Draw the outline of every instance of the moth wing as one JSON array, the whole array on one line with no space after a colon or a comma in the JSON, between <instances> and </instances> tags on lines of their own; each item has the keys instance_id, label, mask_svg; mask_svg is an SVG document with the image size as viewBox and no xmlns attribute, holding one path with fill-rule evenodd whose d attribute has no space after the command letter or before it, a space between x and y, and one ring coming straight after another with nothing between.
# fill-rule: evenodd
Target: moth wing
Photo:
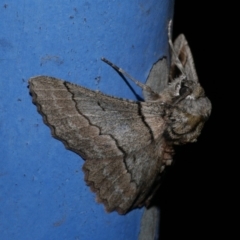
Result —
<instances>
[{"instance_id":1,"label":"moth wing","mask_svg":"<svg viewBox=\"0 0 240 240\"><path fill-rule=\"evenodd\" d=\"M86 161L83 167L86 182L97 195L97 200L104 203L107 211L111 211L116 210L120 213L125 213L133 207L143 204L155 179L158 175L163 153L161 149L162 143L161 137L164 129L164 122L159 113L161 106L156 106L157 114L152 112L151 106L147 103L138 103L107 96L99 92L95 92L79 86L50 77L40 76L29 80L30 91L33 97L33 101L37 106L38 110L43 117L44 121L50 128L53 136L63 142L66 148L75 152L85 159Z\"/></svg>"},{"instance_id":2,"label":"moth wing","mask_svg":"<svg viewBox=\"0 0 240 240\"><path fill-rule=\"evenodd\" d=\"M168 85L169 74L169 70L166 58L162 58L155 63L150 71L149 75L146 82L146 85L150 87L155 93L160 94ZM143 93L145 101L149 101L153 100L152 97L152 95L148 92L143 90Z\"/></svg>"},{"instance_id":3,"label":"moth wing","mask_svg":"<svg viewBox=\"0 0 240 240\"><path fill-rule=\"evenodd\" d=\"M174 42L173 46L176 53L183 66L188 80L191 80L198 81L198 77L196 72L193 57L190 48L186 39L184 35L182 34L180 34L176 39ZM176 65L175 59L174 58L172 54L171 66L170 71L170 75L172 79L174 79L179 71L179 70Z\"/></svg>"}]
</instances>

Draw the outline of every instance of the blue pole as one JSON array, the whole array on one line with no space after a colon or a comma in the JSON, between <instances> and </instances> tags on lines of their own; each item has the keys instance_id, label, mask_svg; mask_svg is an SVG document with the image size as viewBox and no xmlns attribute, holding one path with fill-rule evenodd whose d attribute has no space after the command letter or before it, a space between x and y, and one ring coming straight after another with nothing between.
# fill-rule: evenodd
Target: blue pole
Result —
<instances>
[{"instance_id":1,"label":"blue pole","mask_svg":"<svg viewBox=\"0 0 240 240\"><path fill-rule=\"evenodd\" d=\"M44 0L40 1L25 0L21 2L10 0L1 2L0 63L1 69L0 92L0 192L0 238L5 240L12 239L49 239L53 240L70 239L97 240L108 239L137 239L140 231L140 225L143 209L136 209L121 217L115 212L109 214L105 212L103 205L95 203L95 196L85 184L82 170L83 160L73 152L66 150L61 142L52 138L48 127L43 124L42 117L38 114L29 94L28 85L28 79L33 76L42 75L54 76L86 87L95 90L99 90L107 94L130 99L137 99L133 92L116 72L100 60L101 56L107 58L125 70L140 81L145 82L152 66L160 57L168 55L167 30L167 23L172 17L174 0L159 0L85 1L70 0L60 1L55 0L49 1ZM137 94L141 95L141 89L130 82Z\"/></svg>"}]
</instances>

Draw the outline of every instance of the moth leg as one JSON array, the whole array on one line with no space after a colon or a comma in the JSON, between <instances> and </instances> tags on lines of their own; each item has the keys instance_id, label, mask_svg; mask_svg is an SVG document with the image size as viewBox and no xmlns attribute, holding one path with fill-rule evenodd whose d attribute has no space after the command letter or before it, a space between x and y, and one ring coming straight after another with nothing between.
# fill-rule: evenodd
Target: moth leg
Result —
<instances>
[{"instance_id":1,"label":"moth leg","mask_svg":"<svg viewBox=\"0 0 240 240\"><path fill-rule=\"evenodd\" d=\"M173 46L173 43L171 39L172 39L171 36L171 30L172 24L172 20L170 20L168 26L168 42L170 46L172 53L172 57L174 57L176 62L176 65L182 74L181 78L182 77L184 79L186 79L186 76L183 65L182 64L178 57L177 52L176 54L175 50Z\"/></svg>"},{"instance_id":2,"label":"moth leg","mask_svg":"<svg viewBox=\"0 0 240 240\"><path fill-rule=\"evenodd\" d=\"M150 87L142 83L135 79L129 74L121 68L117 66L111 62L107 59L103 57L100 59L112 67L117 71L124 75L134 82L134 83L145 91L146 91L152 94L156 94Z\"/></svg>"}]
</instances>

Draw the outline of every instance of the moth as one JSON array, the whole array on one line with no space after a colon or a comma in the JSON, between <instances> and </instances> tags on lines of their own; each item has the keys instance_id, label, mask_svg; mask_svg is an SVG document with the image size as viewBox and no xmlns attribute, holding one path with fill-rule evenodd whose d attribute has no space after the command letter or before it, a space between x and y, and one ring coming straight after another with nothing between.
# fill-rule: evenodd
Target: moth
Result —
<instances>
[{"instance_id":1,"label":"moth","mask_svg":"<svg viewBox=\"0 0 240 240\"><path fill-rule=\"evenodd\" d=\"M153 67L145 84L140 83L123 70L104 58L102 59L118 71L125 75L142 88L145 102L132 101L109 96L71 83L47 76L39 76L29 79L29 86L33 101L42 117L44 122L51 130L52 136L63 142L66 148L80 155L85 161L83 168L86 183L97 196L97 202L103 203L107 212L116 211L120 214L124 214L133 209L148 204L159 186L162 173L166 165L170 165L174 153L173 146L191 142L195 142L211 112L211 102L205 95L204 90L199 83L191 51L184 35L179 35L173 44L171 40L170 26L168 32L169 43L172 54L171 62L169 67L165 58L158 61Z\"/></svg>"}]
</instances>

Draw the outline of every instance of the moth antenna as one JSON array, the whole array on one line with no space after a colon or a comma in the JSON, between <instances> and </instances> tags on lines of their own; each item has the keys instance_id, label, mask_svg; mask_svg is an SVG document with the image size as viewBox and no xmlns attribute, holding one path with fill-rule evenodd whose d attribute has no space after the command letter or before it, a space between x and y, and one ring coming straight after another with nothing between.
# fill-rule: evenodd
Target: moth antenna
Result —
<instances>
[{"instance_id":1,"label":"moth antenna","mask_svg":"<svg viewBox=\"0 0 240 240\"><path fill-rule=\"evenodd\" d=\"M142 83L135 79L129 74L121 68L117 66L107 59L103 57L100 59L109 65L117 71L124 75L131 80L138 86L144 90L151 93L154 93L154 91L148 86Z\"/></svg>"},{"instance_id":2,"label":"moth antenna","mask_svg":"<svg viewBox=\"0 0 240 240\"><path fill-rule=\"evenodd\" d=\"M176 53L174 49L173 44L171 38L172 40L171 32L172 22L172 18L169 22L168 27L168 42L170 46L172 53L173 56L171 57L174 57L176 62L176 65L181 72L183 76L183 79L186 79L186 75L184 69L184 68Z\"/></svg>"}]
</instances>

